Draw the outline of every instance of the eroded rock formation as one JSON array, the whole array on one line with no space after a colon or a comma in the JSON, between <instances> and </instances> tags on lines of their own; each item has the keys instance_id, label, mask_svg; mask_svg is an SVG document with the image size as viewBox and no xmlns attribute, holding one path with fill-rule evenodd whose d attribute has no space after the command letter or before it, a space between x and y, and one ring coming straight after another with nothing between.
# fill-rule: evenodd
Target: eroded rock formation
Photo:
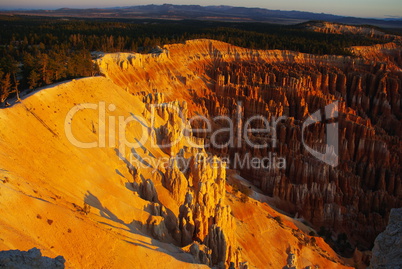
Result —
<instances>
[{"instance_id":1,"label":"eroded rock formation","mask_svg":"<svg viewBox=\"0 0 402 269\"><path fill-rule=\"evenodd\" d=\"M58 256L53 259L51 258L42 256L41 252L38 248L33 248L27 251L12 250L6 251L0 251L0 268L19 269L25 269L23 268L30 269L61 269L65 268L64 263L65 265L65 260L62 256Z\"/></svg>"},{"instance_id":2,"label":"eroded rock formation","mask_svg":"<svg viewBox=\"0 0 402 269\"><path fill-rule=\"evenodd\" d=\"M226 165L218 158L214 156L211 160L202 147L202 139L194 139L190 130L183 127L189 127L187 120L186 103L173 102L163 103L163 94L150 94L143 98L147 111L142 114L151 120L158 116L166 123L159 126L152 126L150 132L155 144L167 153L171 157L168 162L155 169L151 179L146 179L141 173L139 167L131 166L130 170L133 177L133 184L134 188L142 199L152 202L147 211L151 213L152 217L148 219L146 229L151 236L159 240L165 240L169 237L173 238L176 244L182 247L190 246L189 250L194 256L196 260L211 266L217 266L221 268L228 268L231 263L239 265L239 253L234 235L236 228L230 207L225 203ZM173 215L166 210L159 198L153 182L161 181L179 207L178 215ZM188 140L194 142L201 142L199 148L188 145Z\"/></svg>"},{"instance_id":3,"label":"eroded rock formation","mask_svg":"<svg viewBox=\"0 0 402 269\"><path fill-rule=\"evenodd\" d=\"M350 25L342 24L338 23L324 22L309 22L304 24L306 28L314 31L324 33L339 34L354 35L358 35L372 37L387 41L400 42L402 41L402 38L399 36L385 33L385 32L378 28L368 26Z\"/></svg>"},{"instance_id":4,"label":"eroded rock formation","mask_svg":"<svg viewBox=\"0 0 402 269\"><path fill-rule=\"evenodd\" d=\"M389 219L389 223L385 231L378 235L375 241L373 250L372 251L372 257L370 265L370 268L375 269L382 269L401 268L402 264L402 255L401 257L402 249L402 208L397 209L392 209L390 215Z\"/></svg>"}]
</instances>

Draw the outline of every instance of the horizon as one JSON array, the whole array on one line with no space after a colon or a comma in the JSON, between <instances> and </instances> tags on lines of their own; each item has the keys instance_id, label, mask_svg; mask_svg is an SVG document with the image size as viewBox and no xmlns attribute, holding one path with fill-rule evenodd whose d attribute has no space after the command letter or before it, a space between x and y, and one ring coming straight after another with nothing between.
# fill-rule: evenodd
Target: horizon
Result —
<instances>
[{"instance_id":1,"label":"horizon","mask_svg":"<svg viewBox=\"0 0 402 269\"><path fill-rule=\"evenodd\" d=\"M146 3L139 1L135 3L123 0L112 3L103 0L93 4L94 0L86 0L84 4L82 1L75 1L71 2L66 6L64 2L59 4L54 1L47 3L48 0L39 1L33 4L27 0L17 0L10 4L0 4L0 10L5 10L9 11L16 10L55 10L63 8L77 9L131 7L134 6L160 5L168 4L169 5L180 5L219 6L239 7L250 8L258 8L272 10L308 12L322 14L328 14L349 17L387 19L402 19L402 3L397 0L386 0L380 4L371 0L367 1L361 0L342 0L335 3L325 0L325 2L316 0L305 0L302 4L296 0L288 1L284 3L260 2L259 0L249 1L249 5L233 1L228 1L224 0L219 3L211 1L198 1L191 4L183 3L178 0L173 0L169 3L157 0L152 3ZM359 7L358 11L355 10ZM325 7L322 7L324 3Z\"/></svg>"}]
</instances>

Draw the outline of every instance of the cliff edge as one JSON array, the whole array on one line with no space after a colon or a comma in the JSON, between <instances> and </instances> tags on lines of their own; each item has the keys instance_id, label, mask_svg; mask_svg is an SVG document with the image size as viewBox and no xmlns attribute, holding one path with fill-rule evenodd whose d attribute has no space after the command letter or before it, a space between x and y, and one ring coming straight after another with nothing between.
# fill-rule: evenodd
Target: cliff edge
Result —
<instances>
[{"instance_id":1,"label":"cliff edge","mask_svg":"<svg viewBox=\"0 0 402 269\"><path fill-rule=\"evenodd\" d=\"M375 241L373 250L372 251L372 257L370 267L372 269L398 269L402 268L402 207L397 209L392 209L390 215L389 219L389 223L385 231L378 235Z\"/></svg>"}]
</instances>

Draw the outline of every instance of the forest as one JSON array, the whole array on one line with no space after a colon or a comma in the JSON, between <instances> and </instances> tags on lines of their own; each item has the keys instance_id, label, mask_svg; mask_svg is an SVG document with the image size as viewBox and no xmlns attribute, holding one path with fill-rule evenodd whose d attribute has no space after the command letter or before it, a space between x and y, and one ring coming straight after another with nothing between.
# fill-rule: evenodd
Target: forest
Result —
<instances>
[{"instance_id":1,"label":"forest","mask_svg":"<svg viewBox=\"0 0 402 269\"><path fill-rule=\"evenodd\" d=\"M25 16L11 16L1 15L0 23L0 106L6 105L7 98L16 95L20 92L68 79L97 75L98 71L92 61L91 52L95 51L110 52L128 52L147 53L157 46L185 41L190 39L205 38L218 40L230 43L237 46L255 49L283 49L323 55L329 54L354 56L346 49L350 46L379 44L385 42L374 38L318 33L304 29L298 25L288 26L263 23L246 23L185 20L180 21L164 20L104 19L60 18Z\"/></svg>"}]
</instances>

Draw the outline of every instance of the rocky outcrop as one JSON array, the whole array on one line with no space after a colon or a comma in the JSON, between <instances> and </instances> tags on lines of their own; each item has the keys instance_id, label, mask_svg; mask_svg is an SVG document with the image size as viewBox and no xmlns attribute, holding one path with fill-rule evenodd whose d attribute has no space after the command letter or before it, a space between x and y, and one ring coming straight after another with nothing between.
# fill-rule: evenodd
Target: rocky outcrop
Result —
<instances>
[{"instance_id":1,"label":"rocky outcrop","mask_svg":"<svg viewBox=\"0 0 402 269\"><path fill-rule=\"evenodd\" d=\"M373 250L372 251L372 256L369 268L376 269L393 269L402 268L402 208L397 209L392 209L389 218L389 222L385 231L378 235L375 241Z\"/></svg>"},{"instance_id":2,"label":"rocky outcrop","mask_svg":"<svg viewBox=\"0 0 402 269\"><path fill-rule=\"evenodd\" d=\"M38 248L33 248L27 251L14 250L4 251L0 251L0 268L17 269L60 269L65 268L64 264L65 260L62 256L58 256L53 259L51 258L42 256L41 252Z\"/></svg>"},{"instance_id":3,"label":"rocky outcrop","mask_svg":"<svg viewBox=\"0 0 402 269\"><path fill-rule=\"evenodd\" d=\"M397 70L402 68L402 54L400 46L392 42L384 44L379 44L372 46L355 46L350 48L350 51L355 55L362 58L369 60L376 61L382 63L386 63L390 67ZM399 40L399 44L402 44L402 37L398 36Z\"/></svg>"},{"instance_id":4,"label":"rocky outcrop","mask_svg":"<svg viewBox=\"0 0 402 269\"><path fill-rule=\"evenodd\" d=\"M211 264L211 250L209 249L204 245L202 245L197 242L193 242L190 246L189 248L189 252L193 255L198 263L205 264Z\"/></svg>"},{"instance_id":5,"label":"rocky outcrop","mask_svg":"<svg viewBox=\"0 0 402 269\"><path fill-rule=\"evenodd\" d=\"M350 25L342 24L327 22L309 22L304 24L305 28L318 32L330 34L335 34L358 35L365 36L380 39L390 42L391 41L398 42L402 41L402 37L395 35L387 34L383 31L378 28L366 26Z\"/></svg>"},{"instance_id":6,"label":"rocky outcrop","mask_svg":"<svg viewBox=\"0 0 402 269\"><path fill-rule=\"evenodd\" d=\"M146 220L146 225L140 224L151 237L168 242L170 237L178 246L187 248L197 261L220 268L228 268L232 263L238 266L241 261L234 234L236 229L230 207L225 202L226 164L217 157L210 157L203 148L203 138L193 138L187 116L187 107L185 102L164 102L164 95L156 93L143 96L143 101L147 107L143 115L151 124L149 131L153 144L169 156L169 160L158 167L151 167L150 163L145 166L153 168L152 177L148 179L141 171L145 168L135 166L129 167L133 180L132 186L141 198L149 202L145 210L152 215ZM156 186L156 182L161 182L179 208L177 216L159 200ZM194 148L194 143L199 146ZM158 121L158 125L152 123Z\"/></svg>"},{"instance_id":7,"label":"rocky outcrop","mask_svg":"<svg viewBox=\"0 0 402 269\"><path fill-rule=\"evenodd\" d=\"M233 231L235 231L235 224L232 216L230 207L225 204L225 187L226 171L225 164L221 163L216 156L208 160L206 154L204 159L192 159L190 163L189 179L193 188L187 193L185 202L181 207L179 219L180 219L180 226L187 231L194 229L192 235L195 240L202 242L212 250L211 257L213 264L228 264L232 261L237 261L238 256ZM183 243L190 239L188 234L181 238Z\"/></svg>"},{"instance_id":8,"label":"rocky outcrop","mask_svg":"<svg viewBox=\"0 0 402 269\"><path fill-rule=\"evenodd\" d=\"M288 253L287 264L282 268L285 269L297 269L296 264L296 256L294 252L293 252L289 249Z\"/></svg>"},{"instance_id":9,"label":"rocky outcrop","mask_svg":"<svg viewBox=\"0 0 402 269\"><path fill-rule=\"evenodd\" d=\"M160 93L146 95L143 99L143 101L146 105L146 111L144 111L144 115L151 123L151 136L155 138L158 147L159 147L171 156L175 156L184 145L182 137L191 135L188 130L189 128L187 121L188 111L186 101L181 102L177 101L169 102L164 103L164 95ZM156 128L154 124L156 116L162 118L165 124Z\"/></svg>"},{"instance_id":10,"label":"rocky outcrop","mask_svg":"<svg viewBox=\"0 0 402 269\"><path fill-rule=\"evenodd\" d=\"M171 165L167 168L164 179L164 186L169 190L173 197L180 205L180 212L178 218L178 230L180 234L180 245L185 246L197 242L205 245L210 251L208 261L208 265L217 265L222 268L229 265L231 261L238 263L239 254L236 248L236 242L234 238L235 224L232 216L230 207L225 204L225 165L216 157L209 159L205 152L200 151L195 157L190 157L187 161L189 164L188 171L182 172L179 168L177 163L174 159ZM206 256L201 260L206 260Z\"/></svg>"}]
</instances>

